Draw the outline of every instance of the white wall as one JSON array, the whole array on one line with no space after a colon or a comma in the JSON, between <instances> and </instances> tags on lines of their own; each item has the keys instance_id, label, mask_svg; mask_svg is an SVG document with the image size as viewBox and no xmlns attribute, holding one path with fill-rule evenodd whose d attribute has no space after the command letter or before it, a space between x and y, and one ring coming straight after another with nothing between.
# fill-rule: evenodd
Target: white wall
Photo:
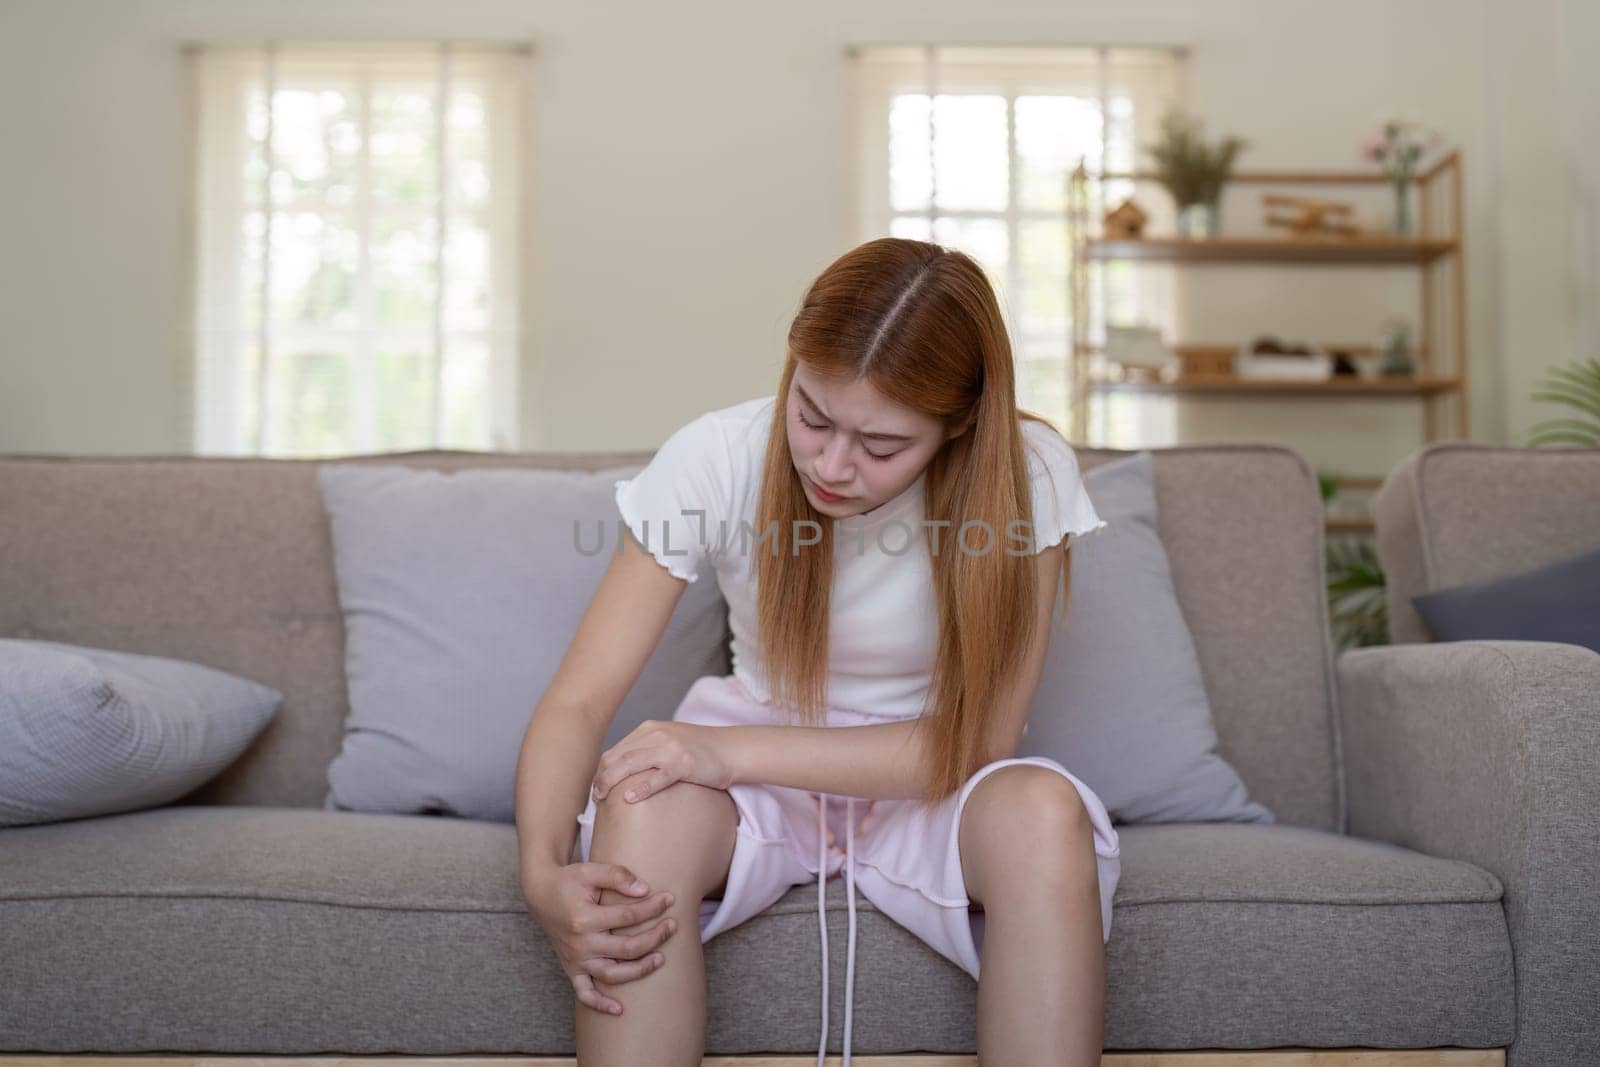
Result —
<instances>
[{"instance_id":1,"label":"white wall","mask_svg":"<svg viewBox=\"0 0 1600 1067\"><path fill-rule=\"evenodd\" d=\"M327 36L510 37L534 40L528 350L524 378L524 448L650 448L694 413L771 390L787 324L809 279L852 242L842 46L847 40L1190 43L1193 104L1212 130L1237 132L1257 143L1243 167L1355 167L1354 147L1384 109L1409 106L1461 145L1466 162L1474 439L1508 441L1545 413L1525 399L1544 369L1574 358L1580 332L1595 340L1576 296L1594 272L1576 243L1584 210L1594 238L1593 50L1600 24L1588 0L1462 0L1355 0L1338 6L1301 0L1141 0L1043 5L1018 0L784 4L721 0L666 5L615 0L560 5L493 0L280 0L142 0L141 4L58 0L0 0L0 345L0 453L186 453L186 400L178 392L186 281L184 86L177 44L182 39ZM1398 459L1416 439L1404 416L1383 422L1375 451ZM1233 437L1278 436L1279 427L1230 422ZM1322 436L1292 442L1314 453Z\"/></svg>"}]
</instances>

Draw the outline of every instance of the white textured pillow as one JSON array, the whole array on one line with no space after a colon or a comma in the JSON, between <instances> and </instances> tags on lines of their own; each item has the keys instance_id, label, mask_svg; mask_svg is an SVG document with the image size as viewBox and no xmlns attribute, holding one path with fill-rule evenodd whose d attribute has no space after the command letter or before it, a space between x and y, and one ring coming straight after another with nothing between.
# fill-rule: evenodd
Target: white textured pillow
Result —
<instances>
[{"instance_id":1,"label":"white textured pillow","mask_svg":"<svg viewBox=\"0 0 1600 1067\"><path fill-rule=\"evenodd\" d=\"M219 670L180 660L38 640L0 639L0 826L15 826L148 808L174 801L226 769L268 724L284 699L278 690Z\"/></svg>"},{"instance_id":2,"label":"white textured pillow","mask_svg":"<svg viewBox=\"0 0 1600 1067\"><path fill-rule=\"evenodd\" d=\"M323 501L331 520L336 574L346 633L346 674L350 708L341 750L329 766L325 808L394 813L428 813L513 822L516 762L530 717L547 687L617 546L621 520L613 493L613 481L634 469L597 471L477 469L448 472L391 465L329 463L318 467ZM716 582L693 582L682 593L661 640L613 719L601 748L612 746L646 718L669 719L693 682L702 675L728 673L727 608Z\"/></svg>"},{"instance_id":3,"label":"white textured pillow","mask_svg":"<svg viewBox=\"0 0 1600 1067\"><path fill-rule=\"evenodd\" d=\"M1066 624L1053 620L1046 662L1018 754L1053 757L1078 775L1099 795L1117 823L1212 821L1275 822L1272 812L1249 797L1239 773L1217 752L1217 737L1193 639L1180 608L1165 547L1159 538L1151 452L1142 451L1086 470L1083 481L1095 509L1108 525L1093 537L1072 541Z\"/></svg>"}]
</instances>

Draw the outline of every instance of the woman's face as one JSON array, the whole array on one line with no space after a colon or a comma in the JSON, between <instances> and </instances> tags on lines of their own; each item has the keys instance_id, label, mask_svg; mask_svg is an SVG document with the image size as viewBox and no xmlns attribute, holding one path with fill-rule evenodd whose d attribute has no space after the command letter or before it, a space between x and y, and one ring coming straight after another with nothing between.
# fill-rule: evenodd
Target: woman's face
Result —
<instances>
[{"instance_id":1,"label":"woman's face","mask_svg":"<svg viewBox=\"0 0 1600 1067\"><path fill-rule=\"evenodd\" d=\"M890 402L865 379L846 383L816 375L798 363L786 399L788 441L792 460L813 506L836 519L862 514L899 495L915 481L948 438L937 419ZM824 497L819 489L838 496Z\"/></svg>"}]
</instances>

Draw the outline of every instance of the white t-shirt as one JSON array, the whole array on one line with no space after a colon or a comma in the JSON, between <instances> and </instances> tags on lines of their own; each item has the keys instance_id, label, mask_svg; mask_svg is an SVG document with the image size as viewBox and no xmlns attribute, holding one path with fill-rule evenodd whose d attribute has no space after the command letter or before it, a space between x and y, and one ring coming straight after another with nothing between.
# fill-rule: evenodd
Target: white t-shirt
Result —
<instances>
[{"instance_id":1,"label":"white t-shirt","mask_svg":"<svg viewBox=\"0 0 1600 1067\"><path fill-rule=\"evenodd\" d=\"M773 552L773 538L758 542L755 521L761 474L776 396L765 396L707 412L676 430L634 478L615 481L618 510L636 539L674 575L693 582L708 560L729 607L733 672L754 697L771 702L757 638L757 603L754 577L757 552ZM835 576L830 605L828 704L894 719L923 715L937 647L937 613L924 511L925 472L901 494L866 513L836 520ZM1033 530L1022 524L991 542L981 527L968 528L964 544L972 552L1039 550L1105 527L1087 495L1073 450L1051 429L1026 420L1022 424L1032 476ZM954 523L938 528L938 552L958 550Z\"/></svg>"}]
</instances>

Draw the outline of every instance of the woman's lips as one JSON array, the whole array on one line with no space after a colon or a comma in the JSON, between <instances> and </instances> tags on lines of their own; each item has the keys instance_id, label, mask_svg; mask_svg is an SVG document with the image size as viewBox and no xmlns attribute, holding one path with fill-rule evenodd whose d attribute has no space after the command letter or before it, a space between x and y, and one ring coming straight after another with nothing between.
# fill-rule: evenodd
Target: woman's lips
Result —
<instances>
[{"instance_id":1,"label":"woman's lips","mask_svg":"<svg viewBox=\"0 0 1600 1067\"><path fill-rule=\"evenodd\" d=\"M807 478L814 492L822 499L826 502L840 502L851 498L842 495L834 494L824 490L813 481Z\"/></svg>"}]
</instances>

